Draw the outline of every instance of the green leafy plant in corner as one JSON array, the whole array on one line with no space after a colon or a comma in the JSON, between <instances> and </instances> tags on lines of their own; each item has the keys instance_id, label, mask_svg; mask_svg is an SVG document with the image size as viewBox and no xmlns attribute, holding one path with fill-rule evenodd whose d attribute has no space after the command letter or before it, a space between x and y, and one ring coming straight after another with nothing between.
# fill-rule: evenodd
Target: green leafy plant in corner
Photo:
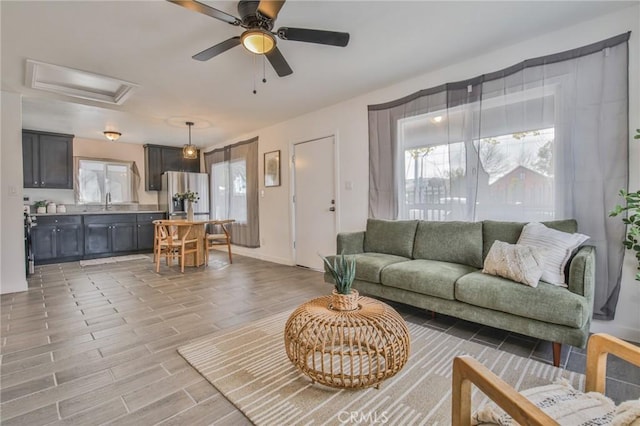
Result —
<instances>
[{"instance_id":1,"label":"green leafy plant in corner","mask_svg":"<svg viewBox=\"0 0 640 426\"><path fill-rule=\"evenodd\" d=\"M626 212L626 217L621 218L623 222L627 227L627 233L623 244L627 249L635 251L635 256L638 262L638 271L640 271L640 191L632 192L622 190L618 193L625 201L625 205L616 205L614 209L610 212L610 216L617 216ZM637 129L634 139L640 139L640 129ZM635 280L640 281L640 272L635 275Z\"/></svg>"},{"instance_id":2,"label":"green leafy plant in corner","mask_svg":"<svg viewBox=\"0 0 640 426\"><path fill-rule=\"evenodd\" d=\"M326 268L332 277L335 283L335 290L341 294L349 294L351 291L352 284L355 277L356 263L354 258L350 258L341 253L340 255L333 258L333 262L330 262L325 256L320 256L326 266Z\"/></svg>"}]
</instances>

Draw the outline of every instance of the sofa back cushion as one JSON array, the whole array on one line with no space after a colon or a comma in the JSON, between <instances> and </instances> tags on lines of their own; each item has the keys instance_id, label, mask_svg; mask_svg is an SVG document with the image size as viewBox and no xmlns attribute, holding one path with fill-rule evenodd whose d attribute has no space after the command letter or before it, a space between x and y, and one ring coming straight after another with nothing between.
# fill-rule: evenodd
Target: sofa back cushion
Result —
<instances>
[{"instance_id":1,"label":"sofa back cushion","mask_svg":"<svg viewBox=\"0 0 640 426\"><path fill-rule=\"evenodd\" d=\"M414 247L413 258L418 259L425 259L449 262L467 265L479 268L483 267L483 259L482 222L460 222L456 221L444 222L421 221L418 225Z\"/></svg>"},{"instance_id":2,"label":"sofa back cushion","mask_svg":"<svg viewBox=\"0 0 640 426\"><path fill-rule=\"evenodd\" d=\"M418 221L412 220L403 221L401 220L397 221L376 219L368 219L367 224L364 242L364 251L388 254L411 258Z\"/></svg>"},{"instance_id":3,"label":"sofa back cushion","mask_svg":"<svg viewBox=\"0 0 640 426\"><path fill-rule=\"evenodd\" d=\"M483 241L482 258L484 261L493 243L497 240L512 244L516 244L519 238L523 228L527 222L510 222L486 220L482 222L482 237ZM562 220L542 222L541 223L548 227L562 232L573 233L577 232L577 222L573 219Z\"/></svg>"}]
</instances>

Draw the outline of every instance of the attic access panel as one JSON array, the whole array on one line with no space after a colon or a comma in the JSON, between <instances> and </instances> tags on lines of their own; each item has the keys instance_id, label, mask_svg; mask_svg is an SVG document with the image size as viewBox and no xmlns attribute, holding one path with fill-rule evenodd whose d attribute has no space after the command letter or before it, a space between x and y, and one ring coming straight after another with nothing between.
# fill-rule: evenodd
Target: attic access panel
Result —
<instances>
[{"instance_id":1,"label":"attic access panel","mask_svg":"<svg viewBox=\"0 0 640 426\"><path fill-rule=\"evenodd\" d=\"M66 96L118 105L122 105L131 94L140 85L115 78L89 72L27 59L25 85L31 88L52 92Z\"/></svg>"}]
</instances>

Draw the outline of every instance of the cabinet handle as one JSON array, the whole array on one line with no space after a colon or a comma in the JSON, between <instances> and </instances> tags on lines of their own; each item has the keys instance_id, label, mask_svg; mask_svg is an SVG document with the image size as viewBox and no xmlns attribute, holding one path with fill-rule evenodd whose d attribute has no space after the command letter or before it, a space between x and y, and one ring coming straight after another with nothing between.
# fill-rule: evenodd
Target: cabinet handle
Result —
<instances>
[{"instance_id":1,"label":"cabinet handle","mask_svg":"<svg viewBox=\"0 0 640 426\"><path fill-rule=\"evenodd\" d=\"M36 181L34 181L34 185L38 185L38 182Z\"/></svg>"}]
</instances>

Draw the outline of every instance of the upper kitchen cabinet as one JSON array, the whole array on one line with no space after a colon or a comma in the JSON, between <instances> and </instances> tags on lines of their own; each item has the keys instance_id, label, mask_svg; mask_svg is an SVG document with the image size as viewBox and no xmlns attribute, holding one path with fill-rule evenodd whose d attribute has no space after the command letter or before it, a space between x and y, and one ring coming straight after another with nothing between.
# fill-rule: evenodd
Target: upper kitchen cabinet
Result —
<instances>
[{"instance_id":1,"label":"upper kitchen cabinet","mask_svg":"<svg viewBox=\"0 0 640 426\"><path fill-rule=\"evenodd\" d=\"M148 144L144 145L145 151L145 189L149 191L153 190L157 191L162 189L161 178L162 173L168 171L175 171L196 172L200 172L200 152L198 152L198 158L189 160L183 158L182 148Z\"/></svg>"},{"instance_id":2,"label":"upper kitchen cabinet","mask_svg":"<svg viewBox=\"0 0 640 426\"><path fill-rule=\"evenodd\" d=\"M25 188L44 188L73 189L73 161L72 157L73 145L73 135L23 130L23 184Z\"/></svg>"}]
</instances>

